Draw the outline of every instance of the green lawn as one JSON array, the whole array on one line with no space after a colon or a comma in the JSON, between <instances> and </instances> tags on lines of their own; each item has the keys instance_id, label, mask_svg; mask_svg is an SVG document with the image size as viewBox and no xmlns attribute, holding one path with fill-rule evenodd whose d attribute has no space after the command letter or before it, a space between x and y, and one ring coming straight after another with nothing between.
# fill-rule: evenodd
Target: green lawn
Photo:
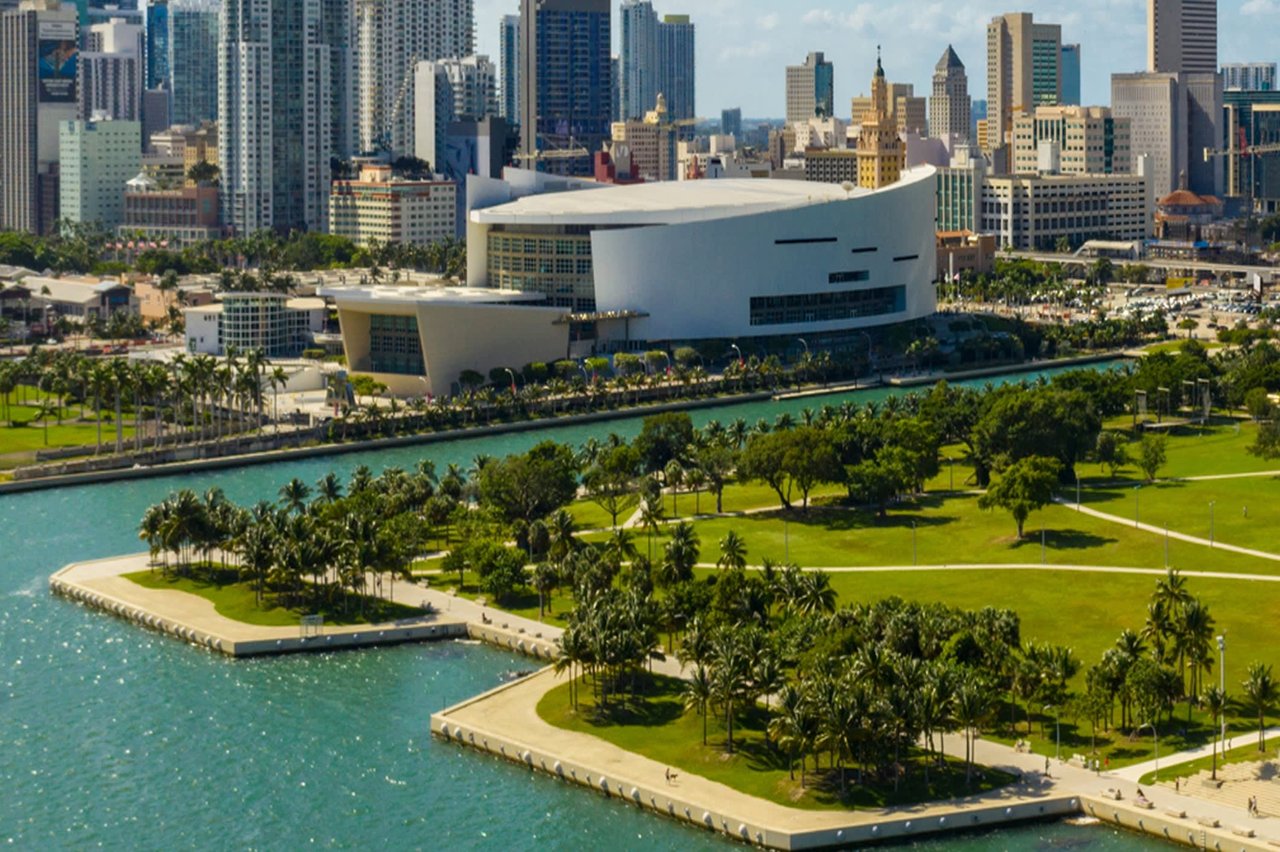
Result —
<instances>
[{"instance_id":1,"label":"green lawn","mask_svg":"<svg viewBox=\"0 0 1280 852\"><path fill-rule=\"evenodd\" d=\"M789 777L786 757L766 742L764 731L768 717L761 708L752 708L734 727L735 753L727 754L724 721L716 715L708 719L708 745L702 745L703 718L695 712L684 712L680 681L658 675L648 686L643 701L612 710L607 720L599 718L591 704L589 684L580 687L580 710L575 713L570 706L568 682L548 692L538 704L538 714L548 723L564 729L591 734L631 752L653 759L682 773L701 776L747 794L790 807L817 810L834 810L916 804L995 789L1010 782L1013 778L990 769L974 775L972 788L965 789L963 764L949 761L945 770L932 769L926 786L920 756L908 761L908 774L896 794L888 781L882 786L860 786L854 783L855 773L849 769L847 794L842 800L838 776L824 765L822 773L815 773L810 762L806 788L801 786L800 765L795 766L795 780Z\"/></svg>"},{"instance_id":2,"label":"green lawn","mask_svg":"<svg viewBox=\"0 0 1280 852\"><path fill-rule=\"evenodd\" d=\"M321 607L318 613L310 605L303 610L290 609L275 604L270 594L262 607L258 606L253 588L249 583L234 581L232 572L215 572L207 578L182 577L149 570L123 575L127 579L146 588L179 591L198 596L210 601L220 615L233 620L260 626L295 626L300 624L300 616L308 614L322 614L327 625L377 624L423 615L419 609L374 598L365 598L362 617L359 605L353 603L350 612L327 605Z\"/></svg>"},{"instance_id":3,"label":"green lawn","mask_svg":"<svg viewBox=\"0 0 1280 852\"><path fill-rule=\"evenodd\" d=\"M946 497L934 495L892 508L885 520L865 511L815 509L770 512L743 517L708 519L694 523L702 543L701 562L714 563L719 557L718 543L732 528L746 541L749 563L760 564L765 557L778 561L792 561L803 567L865 567L913 565L913 536L916 565L1038 563L1053 565L1094 565L1164 569L1165 536L1090 517L1065 506L1053 505L1031 515L1023 542L1015 540L1015 524L1005 512L979 510L975 495ZM1168 564L1179 569L1280 575L1280 564L1170 539ZM646 535L637 535L636 546L646 553ZM1045 547L1042 554L1040 532L1045 529Z\"/></svg>"},{"instance_id":4,"label":"green lawn","mask_svg":"<svg viewBox=\"0 0 1280 852\"><path fill-rule=\"evenodd\" d=\"M1280 461L1261 459L1246 452L1254 442L1258 428L1252 422L1215 416L1211 427L1188 426L1177 428L1169 436L1167 465L1159 471L1160 478L1176 478L1280 470ZM1093 477L1110 480L1109 472L1094 464L1079 465L1080 476L1086 481ZM1131 434L1132 416L1121 416L1107 421L1106 428ZM1121 476L1135 477L1139 475L1135 466L1130 465L1121 472ZM1136 456L1137 447L1136 442L1129 445L1130 457Z\"/></svg>"},{"instance_id":5,"label":"green lawn","mask_svg":"<svg viewBox=\"0 0 1280 852\"><path fill-rule=\"evenodd\" d=\"M1214 503L1212 511L1213 540L1250 548L1280 553L1280 540L1275 533L1280 521L1280 477L1251 477L1244 479L1197 481L1157 481L1136 492L1133 485L1119 485L1107 488L1083 490L1082 499L1087 506L1129 519L1138 511L1141 522L1158 526L1168 525L1172 530L1205 539L1210 538L1210 502ZM1276 573L1280 573L1280 563L1276 563Z\"/></svg>"},{"instance_id":6,"label":"green lawn","mask_svg":"<svg viewBox=\"0 0 1280 852\"><path fill-rule=\"evenodd\" d=\"M583 499L572 503L567 509L573 516L579 529L604 529L612 527L612 520L611 515L594 502L588 499ZM636 496L625 501L624 506L618 514L618 525L623 524L631 517L639 503L639 498Z\"/></svg>"},{"instance_id":7,"label":"green lawn","mask_svg":"<svg viewBox=\"0 0 1280 852\"><path fill-rule=\"evenodd\" d=\"M892 596L923 602L941 602L967 610L989 606L1014 609L1020 616L1023 642L1046 641L1071 647L1083 664L1073 688L1083 689L1085 669L1096 663L1124 628L1140 630L1145 620L1147 604L1157 578L1137 575L1094 575L1056 571L1026 573L996 569L976 572L883 572L830 575L842 603L871 602ZM1280 584L1199 578L1188 579L1189 590L1208 605L1219 630L1225 629L1229 638L1226 678L1228 693L1238 696L1248 666L1252 661L1275 662L1274 624L1280 619ZM1195 713L1185 739L1178 735L1186 723L1186 705L1182 702L1175 712L1175 721L1162 732L1161 753L1207 741L1209 730L1201 713ZM1113 767L1149 759L1155 754L1149 737L1140 741L1098 739L1100 754L1111 756ZM1063 757L1091 748L1089 726L1083 719L1077 732L1074 720L1063 718ZM1033 726L1032 746L1040 753L1054 753L1052 724L1043 738L1038 724ZM1241 717L1231 727L1241 733L1250 730L1251 720ZM1019 736L1025 736L1025 708L1019 707ZM1034 716L1046 718L1038 707ZM1217 683L1216 665L1212 678Z\"/></svg>"}]
</instances>

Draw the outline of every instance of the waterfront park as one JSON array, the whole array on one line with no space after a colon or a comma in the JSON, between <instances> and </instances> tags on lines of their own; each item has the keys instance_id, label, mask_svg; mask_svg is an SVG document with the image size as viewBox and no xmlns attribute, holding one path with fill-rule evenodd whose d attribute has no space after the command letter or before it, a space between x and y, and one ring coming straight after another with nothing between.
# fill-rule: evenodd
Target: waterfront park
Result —
<instances>
[{"instance_id":1,"label":"waterfront park","mask_svg":"<svg viewBox=\"0 0 1280 852\"><path fill-rule=\"evenodd\" d=\"M1050 381L978 388L940 386L862 406L854 400L751 424L672 414L649 417L626 437L597 430L578 445L545 441L510 453L432 464L282 482L274 499L238 506L220 494L179 490L148 508L137 529L150 550L127 580L141 588L203 599L228 620L280 629L319 612L333 626L409 618L424 604L556 638L559 652L546 687L527 702L541 722L773 805L815 813L865 813L1001 794L1025 784L1026 766L992 760L993 748L1052 766L1139 773L1132 780L1181 789L1183 779L1267 760L1266 728L1280 701L1269 658L1280 599L1274 548L1276 463L1266 457L1268 419L1219 408L1207 419L1185 410L1135 426L1131 385L1144 379L1138 370L1060 374Z\"/></svg>"}]
</instances>

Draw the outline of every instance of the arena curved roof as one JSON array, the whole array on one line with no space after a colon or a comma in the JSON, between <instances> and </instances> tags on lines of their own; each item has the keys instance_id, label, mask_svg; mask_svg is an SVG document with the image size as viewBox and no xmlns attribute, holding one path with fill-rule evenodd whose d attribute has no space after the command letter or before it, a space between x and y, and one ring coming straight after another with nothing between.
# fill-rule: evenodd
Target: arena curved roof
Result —
<instances>
[{"instance_id":1,"label":"arena curved roof","mask_svg":"<svg viewBox=\"0 0 1280 852\"><path fill-rule=\"evenodd\" d=\"M875 191L836 184L772 179L731 179L664 182L617 186L586 191L571 191L533 195L508 203L471 212L472 221L484 225L581 225L592 226L663 225L719 219L792 209L861 198L932 178L936 171L928 166L907 170L897 184Z\"/></svg>"}]
</instances>

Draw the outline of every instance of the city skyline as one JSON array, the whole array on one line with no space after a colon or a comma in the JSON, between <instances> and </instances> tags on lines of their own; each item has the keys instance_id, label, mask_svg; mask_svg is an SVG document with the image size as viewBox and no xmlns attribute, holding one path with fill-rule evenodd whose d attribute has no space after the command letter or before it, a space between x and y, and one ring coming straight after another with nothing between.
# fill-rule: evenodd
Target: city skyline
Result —
<instances>
[{"instance_id":1,"label":"city skyline","mask_svg":"<svg viewBox=\"0 0 1280 852\"><path fill-rule=\"evenodd\" d=\"M823 51L834 65L837 104L867 92L868 70L874 67L876 46L881 44L886 61L893 62L894 78L927 92L937 58L950 43L967 67L971 97L983 98L981 87L986 78L986 26L991 18L1007 12L1028 11L1039 21L1061 24L1063 42L1082 44L1082 103L1103 106L1110 101L1110 74L1144 70L1146 64L1147 23L1146 0L1122 0L1118 4L1092 0L1069 5L1043 2L965 4L946 6L879 8L863 2L850 9L817 2L788 10L765 0L703 0L694 6L684 5L698 29L697 115L715 119L722 109L741 106L745 118L781 118L784 114L784 67L800 63L810 51ZM1219 5L1219 62L1277 61L1277 53L1266 22L1280 10L1279 0L1220 0ZM514 0L476 0L477 52L498 56L498 20L516 11ZM614 0L614 54L619 53L617 0ZM1091 19L1104 15L1109 24L1100 27Z\"/></svg>"}]
</instances>

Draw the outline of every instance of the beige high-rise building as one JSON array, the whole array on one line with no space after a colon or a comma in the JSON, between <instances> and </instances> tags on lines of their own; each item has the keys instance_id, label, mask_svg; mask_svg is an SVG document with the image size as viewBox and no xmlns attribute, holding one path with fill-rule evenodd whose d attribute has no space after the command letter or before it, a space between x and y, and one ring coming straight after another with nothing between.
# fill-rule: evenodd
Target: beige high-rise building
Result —
<instances>
[{"instance_id":1,"label":"beige high-rise building","mask_svg":"<svg viewBox=\"0 0 1280 852\"><path fill-rule=\"evenodd\" d=\"M630 120L612 123L611 134L613 143L628 146L638 176L647 182L670 181L678 179L677 126L670 120L664 94L657 95L656 108L647 112L643 120Z\"/></svg>"},{"instance_id":2,"label":"beige high-rise building","mask_svg":"<svg viewBox=\"0 0 1280 852\"><path fill-rule=\"evenodd\" d=\"M905 164L905 148L898 133L897 124L890 106L889 88L879 55L872 83L871 109L862 119L857 148L858 170L858 185L865 188L876 189L898 182Z\"/></svg>"},{"instance_id":3,"label":"beige high-rise building","mask_svg":"<svg viewBox=\"0 0 1280 852\"><path fill-rule=\"evenodd\" d=\"M1021 115L1014 119L1013 142L1013 172L1020 174L1037 172L1040 146L1046 142L1056 143L1060 157L1059 171L1064 174L1124 174L1131 170L1130 136L1131 132L1131 119L1113 117L1110 108L1069 106L1065 107L1038 107L1033 114Z\"/></svg>"},{"instance_id":4,"label":"beige high-rise building","mask_svg":"<svg viewBox=\"0 0 1280 852\"><path fill-rule=\"evenodd\" d=\"M890 114L900 134L913 133L925 137L929 131L928 103L926 98L915 96L913 84L889 82L887 86ZM851 109L852 123L854 127L860 124L864 116L874 110L872 96L860 95L851 99Z\"/></svg>"},{"instance_id":5,"label":"beige high-rise building","mask_svg":"<svg viewBox=\"0 0 1280 852\"><path fill-rule=\"evenodd\" d=\"M992 19L987 29L988 67L987 91L988 115L986 138L981 141L984 150L993 151L1007 143L1015 115L1032 111L1038 106L1057 105L1061 98L1061 26L1056 24L1035 23L1030 13L1011 13Z\"/></svg>"},{"instance_id":6,"label":"beige high-rise building","mask_svg":"<svg viewBox=\"0 0 1280 852\"><path fill-rule=\"evenodd\" d=\"M1217 59L1217 0L1148 0L1148 71L1155 73L1215 73L1219 70Z\"/></svg>"},{"instance_id":7,"label":"beige high-rise building","mask_svg":"<svg viewBox=\"0 0 1280 852\"><path fill-rule=\"evenodd\" d=\"M788 124L801 123L819 114L825 117L832 115L834 102L833 91L833 67L822 52L814 52L807 56L803 65L786 66L786 119Z\"/></svg>"},{"instance_id":8,"label":"beige high-rise building","mask_svg":"<svg viewBox=\"0 0 1280 852\"><path fill-rule=\"evenodd\" d=\"M929 103L929 130L934 137L952 136L960 141L968 141L971 134L971 104L965 67L950 44L936 65L932 83L932 91Z\"/></svg>"}]
</instances>

